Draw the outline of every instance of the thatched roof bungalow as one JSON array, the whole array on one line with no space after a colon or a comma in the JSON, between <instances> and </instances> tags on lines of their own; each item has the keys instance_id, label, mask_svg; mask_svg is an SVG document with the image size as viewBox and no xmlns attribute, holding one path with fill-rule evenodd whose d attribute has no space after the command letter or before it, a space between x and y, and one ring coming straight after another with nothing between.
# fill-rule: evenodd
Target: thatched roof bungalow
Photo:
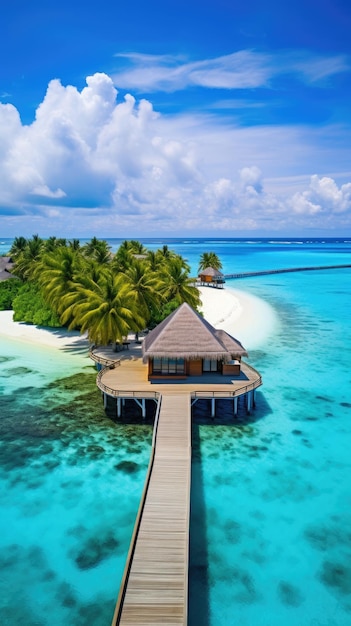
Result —
<instances>
[{"instance_id":1,"label":"thatched roof bungalow","mask_svg":"<svg viewBox=\"0 0 351 626\"><path fill-rule=\"evenodd\" d=\"M8 280L8 279L12 278L16 278L11 272L14 266L14 264L12 261L11 257L0 257L0 281Z\"/></svg>"},{"instance_id":2,"label":"thatched roof bungalow","mask_svg":"<svg viewBox=\"0 0 351 626\"><path fill-rule=\"evenodd\" d=\"M222 272L211 267L207 267L207 268L203 270L199 273L198 278L201 284L204 284L214 286L218 286L222 287L225 282L224 275Z\"/></svg>"},{"instance_id":3,"label":"thatched roof bungalow","mask_svg":"<svg viewBox=\"0 0 351 626\"><path fill-rule=\"evenodd\" d=\"M247 352L240 342L223 330L217 330L187 304L183 304L171 314L146 336L143 343L143 360L148 363L149 370L148 375L149 379L162 377L185 378L189 376L200 376L204 373L210 372L227 375L240 375L241 356L247 356Z\"/></svg>"}]
</instances>

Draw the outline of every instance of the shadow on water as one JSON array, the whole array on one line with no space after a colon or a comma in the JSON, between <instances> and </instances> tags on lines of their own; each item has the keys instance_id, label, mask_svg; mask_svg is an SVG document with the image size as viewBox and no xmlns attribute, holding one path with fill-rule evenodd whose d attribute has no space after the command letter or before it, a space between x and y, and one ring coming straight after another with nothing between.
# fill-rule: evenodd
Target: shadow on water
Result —
<instances>
[{"instance_id":1,"label":"shadow on water","mask_svg":"<svg viewBox=\"0 0 351 626\"><path fill-rule=\"evenodd\" d=\"M206 461L201 444L201 427L227 426L233 429L233 438L251 437L253 425L272 412L262 392L257 392L255 409L247 413L243 399L239 402L237 415L233 416L233 403L229 400L217 400L216 416L211 418L211 403L207 400L199 400L192 408L192 455L191 488L190 531L189 560L189 593L188 622L189 626L211 626L210 603L210 584L207 527L207 517L205 493L205 480L204 469Z\"/></svg>"},{"instance_id":2,"label":"shadow on water","mask_svg":"<svg viewBox=\"0 0 351 626\"><path fill-rule=\"evenodd\" d=\"M208 561L206 524L205 522L206 516L204 492L203 471L203 465L201 461L201 447L200 440L199 425L193 421L192 426L192 454L191 487L190 528L189 557L189 593L188 622L189 626L210 626L209 590Z\"/></svg>"},{"instance_id":3,"label":"shadow on water","mask_svg":"<svg viewBox=\"0 0 351 626\"><path fill-rule=\"evenodd\" d=\"M265 397L261 390L256 393L255 407L248 413L246 410L244 397L238 398L238 411L236 416L233 412L233 399L220 399L216 400L216 405L215 416L211 418L211 400L207 399L203 399L199 400L194 404L192 409L193 417L197 424L202 424L208 426L227 425L236 427L254 424L273 412Z\"/></svg>"},{"instance_id":4,"label":"shadow on water","mask_svg":"<svg viewBox=\"0 0 351 626\"><path fill-rule=\"evenodd\" d=\"M153 425L157 407L156 401L147 399L145 402L145 417L142 417L142 409L134 399L129 399L121 400L121 412L120 416L117 416L117 403L116 399L108 396L107 399L107 405L105 409L106 415L115 422L121 424L138 424Z\"/></svg>"}]
</instances>

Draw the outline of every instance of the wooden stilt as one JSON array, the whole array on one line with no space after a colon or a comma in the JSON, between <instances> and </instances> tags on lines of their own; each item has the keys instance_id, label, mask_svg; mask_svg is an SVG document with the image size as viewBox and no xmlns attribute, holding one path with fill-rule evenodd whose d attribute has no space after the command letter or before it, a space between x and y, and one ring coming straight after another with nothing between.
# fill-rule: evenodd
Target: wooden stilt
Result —
<instances>
[{"instance_id":1,"label":"wooden stilt","mask_svg":"<svg viewBox=\"0 0 351 626\"><path fill-rule=\"evenodd\" d=\"M250 391L246 394L247 404L247 413L250 413L251 409L252 391Z\"/></svg>"}]
</instances>

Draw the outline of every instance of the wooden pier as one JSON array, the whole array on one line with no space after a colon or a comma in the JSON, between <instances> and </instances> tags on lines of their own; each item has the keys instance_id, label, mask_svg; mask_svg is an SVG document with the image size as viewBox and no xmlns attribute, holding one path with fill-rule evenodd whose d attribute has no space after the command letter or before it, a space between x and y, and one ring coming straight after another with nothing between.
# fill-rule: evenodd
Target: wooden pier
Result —
<instances>
[{"instance_id":1,"label":"wooden pier","mask_svg":"<svg viewBox=\"0 0 351 626\"><path fill-rule=\"evenodd\" d=\"M157 435L154 440L153 451L147 479L127 561L126 567L112 624L124 626L137 625L167 626L177 624L185 626L187 622L188 588L189 519L190 499L191 443L190 395L164 394L160 400L160 410L155 428Z\"/></svg>"},{"instance_id":2,"label":"wooden pier","mask_svg":"<svg viewBox=\"0 0 351 626\"><path fill-rule=\"evenodd\" d=\"M237 279L258 276L271 275L275 274L290 273L298 272L315 271L321 270L342 269L351 268L351 264L341 264L339 265L311 266L302 267L286 268L266 270L251 272L237 273L225 274L224 277L226 279Z\"/></svg>"}]
</instances>

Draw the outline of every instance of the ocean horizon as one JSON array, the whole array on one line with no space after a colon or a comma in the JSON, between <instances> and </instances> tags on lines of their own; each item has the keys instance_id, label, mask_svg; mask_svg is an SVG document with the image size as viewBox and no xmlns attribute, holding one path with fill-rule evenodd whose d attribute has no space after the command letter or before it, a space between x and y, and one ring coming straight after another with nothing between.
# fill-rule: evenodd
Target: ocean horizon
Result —
<instances>
[{"instance_id":1,"label":"ocean horizon","mask_svg":"<svg viewBox=\"0 0 351 626\"><path fill-rule=\"evenodd\" d=\"M226 402L222 402L216 420L210 420L206 403L196 403L193 413L193 435L191 543L189 581L189 626L349 626L351 622L351 490L349 478L351 468L350 383L351 344L349 314L351 268L228 279L226 285L256 296L273 308L279 323L254 347L247 346L250 362L263 376L263 385L257 392L257 407L248 417L243 410L235 420ZM95 370L87 355L27 346L9 339L1 343L1 414L0 481L3 494L0 519L1 623L11 626L22 624L39 625L106 626L110 625L149 457L152 424L131 413L128 422L115 422L106 416L95 383ZM186 258L195 276L202 251L217 252L225 274L298 267L351 264L351 238L183 238L137 238L153 250L165 244ZM9 251L12 239L0 239L0 255ZM114 252L123 239L106 239Z\"/></svg>"}]
</instances>

